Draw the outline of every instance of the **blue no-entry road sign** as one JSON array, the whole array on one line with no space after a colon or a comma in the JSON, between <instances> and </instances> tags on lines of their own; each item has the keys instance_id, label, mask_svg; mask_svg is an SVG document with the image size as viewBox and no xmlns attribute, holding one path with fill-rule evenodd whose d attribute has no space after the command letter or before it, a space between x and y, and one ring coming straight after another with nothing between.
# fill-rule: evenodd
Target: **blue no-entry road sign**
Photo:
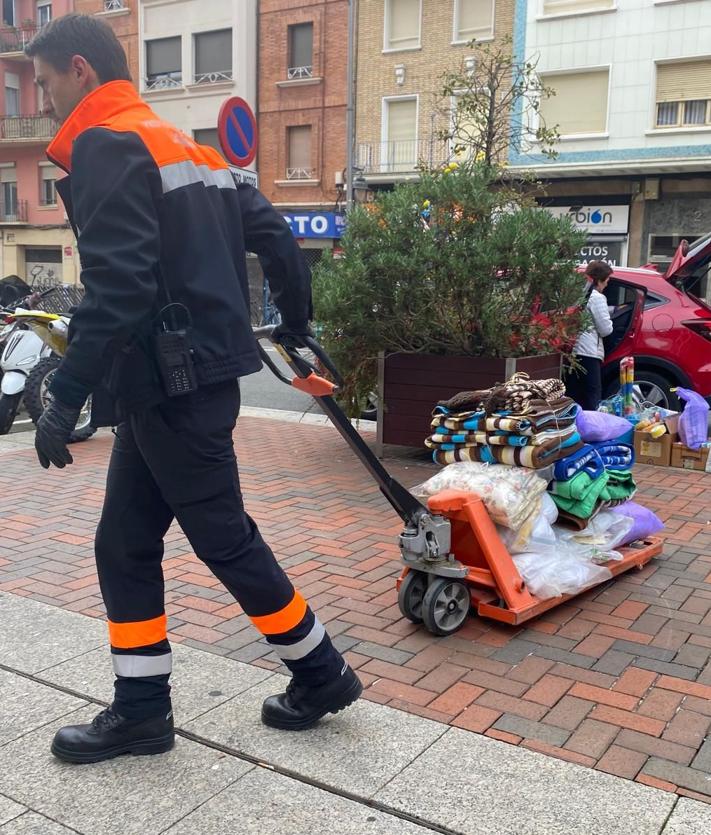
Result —
<instances>
[{"instance_id":1,"label":"blue no-entry road sign","mask_svg":"<svg viewBox=\"0 0 711 835\"><path fill-rule=\"evenodd\" d=\"M246 167L252 163L256 155L258 140L258 131L254 113L246 101L240 97L232 97L223 104L220 111L218 121L218 133L222 149L228 161L239 167Z\"/></svg>"}]
</instances>

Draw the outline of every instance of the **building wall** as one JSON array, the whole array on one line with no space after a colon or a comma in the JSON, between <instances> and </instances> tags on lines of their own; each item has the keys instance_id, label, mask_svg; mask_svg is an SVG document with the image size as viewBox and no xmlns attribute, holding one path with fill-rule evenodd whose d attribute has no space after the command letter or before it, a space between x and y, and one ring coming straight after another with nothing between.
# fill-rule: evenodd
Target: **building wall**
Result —
<instances>
[{"instance_id":1,"label":"building wall","mask_svg":"<svg viewBox=\"0 0 711 835\"><path fill-rule=\"evenodd\" d=\"M161 117L171 122L190 136L194 130L216 128L221 104L230 96L241 96L254 107L256 98L257 22L257 0L141 0L139 12L139 87L144 97ZM194 33L233 28L233 81L197 85L193 85L194 59ZM146 53L145 44L147 40L180 35L182 39L182 86L174 89L145 91Z\"/></svg>"},{"instance_id":2,"label":"building wall","mask_svg":"<svg viewBox=\"0 0 711 835\"><path fill-rule=\"evenodd\" d=\"M74 0L74 11L78 13L96 15L107 23L115 32L127 55L129 66L133 80L137 85L139 72L138 51L138 12L139 0L121 0L123 8L116 10L106 11L106 0Z\"/></svg>"},{"instance_id":3,"label":"building wall","mask_svg":"<svg viewBox=\"0 0 711 835\"><path fill-rule=\"evenodd\" d=\"M542 0L517 0L517 44L522 56L539 58L538 71L544 73L610 66L610 85L608 107L608 136L603 138L572 138L561 140L558 160L550 164L554 169L566 164L607 164L611 159L630 163L640 161L653 163L668 158L711 157L711 128L655 129L656 62L687 58L711 57L711 3L688 0L684 2L664 2L660 0L617 0L615 10L591 14L579 14L547 19L541 16ZM535 159L541 168L547 165L544 160ZM512 162L526 162L513 156ZM554 87L554 77L548 82Z\"/></svg>"},{"instance_id":4,"label":"building wall","mask_svg":"<svg viewBox=\"0 0 711 835\"><path fill-rule=\"evenodd\" d=\"M67 225L61 200L54 206L40 206L40 162L46 162L45 143L5 140L0 137L0 163L15 163L18 200L27 202L28 212L26 225L0 223L2 243L1 275L16 273L25 278L25 251L27 247L62 250L61 281L73 283L77 278L77 265L73 236ZM32 62L16 55L11 59L2 57L0 52L0 115L6 115L5 88L5 73L10 72L20 76L20 112L22 116L36 116L40 109ZM33 36L29 28L29 21L36 21L37 0L15 0L16 26L27 29L27 41ZM55 18L72 11L72 0L52 0L52 17Z\"/></svg>"},{"instance_id":5,"label":"building wall","mask_svg":"<svg viewBox=\"0 0 711 835\"><path fill-rule=\"evenodd\" d=\"M260 137L259 160L260 187L267 197L278 206L334 207L341 194L336 186L336 173L342 174L346 165L347 46L348 0L263 0L260 4L259 37L259 117ZM313 21L313 78L306 83L287 81L288 59L288 26ZM316 173L309 182L287 181L288 149L287 131L290 126L312 125L312 153L311 166Z\"/></svg>"},{"instance_id":6,"label":"building wall","mask_svg":"<svg viewBox=\"0 0 711 835\"><path fill-rule=\"evenodd\" d=\"M421 47L390 52L384 51L384 0L361 0L359 7L357 45L356 145L381 143L383 133L383 98L388 97L419 95L418 122L418 139L423 149L440 127L431 117L440 98L441 77L444 72L460 68L464 58L472 52L465 44L453 44L455 0L421 0ZM515 0L495 0L494 40L499 41L512 36ZM405 75L404 84L396 84L395 67L404 64Z\"/></svg>"}]
</instances>

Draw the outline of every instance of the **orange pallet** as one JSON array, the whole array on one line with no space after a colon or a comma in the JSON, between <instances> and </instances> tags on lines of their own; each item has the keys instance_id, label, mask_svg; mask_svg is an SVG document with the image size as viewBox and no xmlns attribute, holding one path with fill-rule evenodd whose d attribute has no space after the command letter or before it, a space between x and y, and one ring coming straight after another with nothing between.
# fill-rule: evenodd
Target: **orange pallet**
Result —
<instances>
[{"instance_id":1,"label":"orange pallet","mask_svg":"<svg viewBox=\"0 0 711 835\"><path fill-rule=\"evenodd\" d=\"M478 615L513 625L520 624L576 596L566 595L541 600L529 592L510 554L501 539L481 499L471 493L447 489L429 498L428 506L432 513L447 517L451 521L452 535L451 550L456 560L468 568L466 576L462 578L469 590L472 606ZM635 567L640 569L662 551L662 539L654 537L629 547L618 549L623 555L622 561L610 561L604 564L614 577ZM406 566L397 581L398 590L411 569Z\"/></svg>"}]
</instances>

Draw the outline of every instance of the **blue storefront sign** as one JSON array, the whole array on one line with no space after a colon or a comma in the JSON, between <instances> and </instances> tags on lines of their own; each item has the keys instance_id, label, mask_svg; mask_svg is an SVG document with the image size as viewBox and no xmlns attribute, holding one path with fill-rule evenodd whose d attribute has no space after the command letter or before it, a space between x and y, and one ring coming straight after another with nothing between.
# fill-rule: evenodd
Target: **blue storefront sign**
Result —
<instances>
[{"instance_id":1,"label":"blue storefront sign","mask_svg":"<svg viewBox=\"0 0 711 835\"><path fill-rule=\"evenodd\" d=\"M322 239L337 239L342 236L345 225L345 216L341 214L330 212L317 213L311 212L301 212L283 215L295 237L299 238Z\"/></svg>"}]
</instances>

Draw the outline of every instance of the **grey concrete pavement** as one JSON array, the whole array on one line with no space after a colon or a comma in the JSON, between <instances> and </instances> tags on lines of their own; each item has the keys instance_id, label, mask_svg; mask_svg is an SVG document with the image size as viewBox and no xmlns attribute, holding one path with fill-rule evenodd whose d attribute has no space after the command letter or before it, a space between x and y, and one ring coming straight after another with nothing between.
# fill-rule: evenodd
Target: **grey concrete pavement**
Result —
<instances>
[{"instance_id":1,"label":"grey concrete pavement","mask_svg":"<svg viewBox=\"0 0 711 835\"><path fill-rule=\"evenodd\" d=\"M608 835L624 827L626 835L707 835L711 830L710 806L369 702L361 702L307 732L291 734L263 727L258 719L262 698L284 686L283 676L187 647L175 646L174 704L179 735L174 751L158 757L124 758L89 766L71 766L55 760L48 751L52 736L60 725L89 720L111 696L111 678L103 623L12 594L0 594L0 835L138 835L146 832L179 835L230 833L288 835L423 835L428 832L499 835L573 833Z\"/></svg>"}]
</instances>

